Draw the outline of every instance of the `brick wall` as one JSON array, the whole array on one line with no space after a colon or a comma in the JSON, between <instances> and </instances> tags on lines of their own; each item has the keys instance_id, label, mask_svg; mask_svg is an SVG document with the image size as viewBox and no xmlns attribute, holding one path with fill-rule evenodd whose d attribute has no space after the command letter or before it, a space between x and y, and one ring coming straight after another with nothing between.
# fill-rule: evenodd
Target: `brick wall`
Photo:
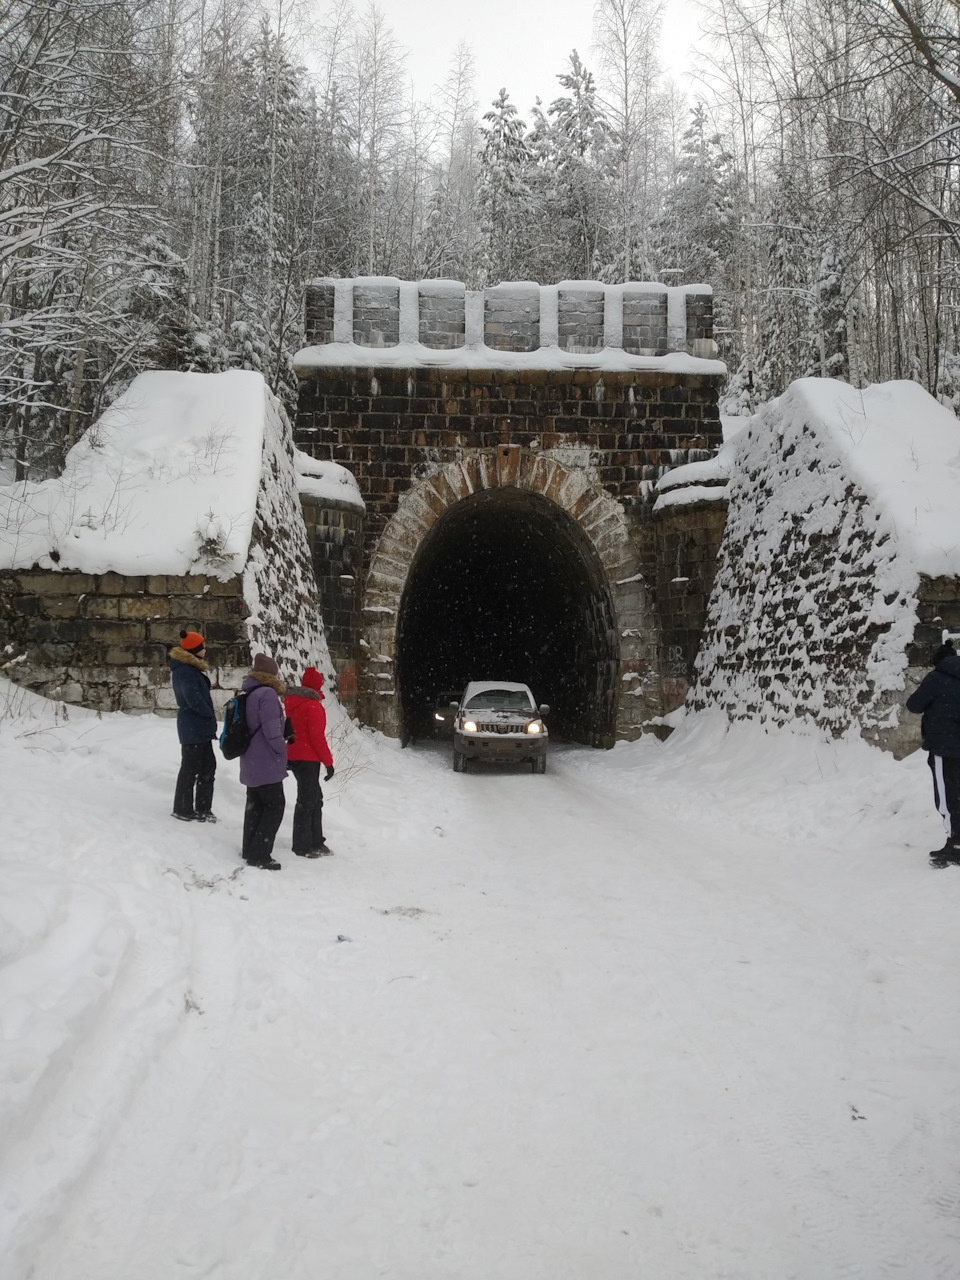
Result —
<instances>
[{"instance_id":1,"label":"brick wall","mask_svg":"<svg viewBox=\"0 0 960 1280\"><path fill-rule=\"evenodd\" d=\"M426 467L458 460L465 450L495 448L506 443L528 449L570 449L596 469L598 480L641 523L649 522L652 485L668 468L711 456L722 442L717 407L720 375L648 372L449 370L421 369L327 369L302 381L296 429L297 446L316 457L340 462L354 473L367 504L366 545L374 545L402 495Z\"/></svg>"},{"instance_id":2,"label":"brick wall","mask_svg":"<svg viewBox=\"0 0 960 1280\"><path fill-rule=\"evenodd\" d=\"M325 633L332 660L339 673L353 661L359 627L362 578L364 512L356 506L301 493L301 500L313 567L317 582Z\"/></svg>"}]
</instances>

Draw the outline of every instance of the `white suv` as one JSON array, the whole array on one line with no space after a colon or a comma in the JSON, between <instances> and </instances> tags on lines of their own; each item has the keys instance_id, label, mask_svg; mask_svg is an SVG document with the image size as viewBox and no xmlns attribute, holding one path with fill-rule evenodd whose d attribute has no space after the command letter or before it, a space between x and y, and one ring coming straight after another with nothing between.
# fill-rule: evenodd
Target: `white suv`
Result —
<instances>
[{"instance_id":1,"label":"white suv","mask_svg":"<svg viewBox=\"0 0 960 1280\"><path fill-rule=\"evenodd\" d=\"M534 773L545 774L548 731L542 717L550 712L547 704L537 706L530 689L526 684L505 681L473 681L467 685L458 708L454 728L453 759L454 772L464 772L470 759L498 762L530 762Z\"/></svg>"}]
</instances>

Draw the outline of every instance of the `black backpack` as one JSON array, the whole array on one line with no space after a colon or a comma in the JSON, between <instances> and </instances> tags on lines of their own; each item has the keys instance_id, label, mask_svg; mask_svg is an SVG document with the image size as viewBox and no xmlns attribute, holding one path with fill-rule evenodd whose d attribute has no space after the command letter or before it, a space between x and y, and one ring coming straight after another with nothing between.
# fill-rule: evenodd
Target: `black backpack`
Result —
<instances>
[{"instance_id":1,"label":"black backpack","mask_svg":"<svg viewBox=\"0 0 960 1280\"><path fill-rule=\"evenodd\" d=\"M249 747L252 735L247 724L245 706L247 696L246 692L239 692L226 704L223 729L220 736L220 745L223 756L229 761L242 755Z\"/></svg>"}]
</instances>

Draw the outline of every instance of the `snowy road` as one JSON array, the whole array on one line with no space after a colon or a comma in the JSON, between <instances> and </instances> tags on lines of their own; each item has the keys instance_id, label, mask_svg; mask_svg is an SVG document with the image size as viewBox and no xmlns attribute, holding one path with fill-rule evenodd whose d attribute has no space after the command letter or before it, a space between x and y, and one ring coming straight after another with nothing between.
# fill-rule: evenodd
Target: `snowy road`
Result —
<instances>
[{"instance_id":1,"label":"snowy road","mask_svg":"<svg viewBox=\"0 0 960 1280\"><path fill-rule=\"evenodd\" d=\"M182 827L167 818L176 750L170 721L82 717L54 726L22 716L0 722L4 822L0 959L0 1274L13 1280L172 1280L371 1280L781 1280L954 1280L960 1271L959 871L930 872L924 852L938 838L922 760L898 764L860 744L826 744L744 728L726 735L709 719L684 727L665 747L651 740L607 753L559 749L542 779L521 771L453 775L444 749L405 750L359 734L341 738L325 827L336 857L308 863L289 855L289 810L277 849L285 868L277 875L235 869L242 796L232 766L220 766L217 828Z\"/></svg>"}]
</instances>

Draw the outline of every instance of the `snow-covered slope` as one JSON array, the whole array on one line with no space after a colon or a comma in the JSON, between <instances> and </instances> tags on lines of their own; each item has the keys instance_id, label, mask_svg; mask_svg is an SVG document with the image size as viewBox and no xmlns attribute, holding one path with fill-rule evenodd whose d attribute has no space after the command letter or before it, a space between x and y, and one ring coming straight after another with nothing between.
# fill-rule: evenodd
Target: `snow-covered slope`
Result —
<instances>
[{"instance_id":1,"label":"snow-covered slope","mask_svg":"<svg viewBox=\"0 0 960 1280\"><path fill-rule=\"evenodd\" d=\"M211 572L224 579L242 571L250 541L260 481L264 424L274 401L259 373L236 370L214 375L155 371L141 374L69 452L63 476L49 481L20 483L0 488L0 568L55 568L99 574L111 571L127 575Z\"/></svg>"},{"instance_id":2,"label":"snow-covered slope","mask_svg":"<svg viewBox=\"0 0 960 1280\"><path fill-rule=\"evenodd\" d=\"M308 863L289 854L290 808L277 843L282 873L239 870L243 795L233 766L220 764L216 827L181 825L168 818L179 750L169 721L69 712L2 685L0 740L3 834L0 844L0 1272L6 1280L264 1280L491 1280L879 1279L952 1280L959 1272L960 1015L955 994L960 871L929 871L925 851L943 841L920 757L900 763L861 742L831 742L691 715L665 745L650 738L606 752L556 750L544 779L520 770L453 775L446 747L410 749L349 729L331 709L337 776L326 789L325 829L335 857Z\"/></svg>"}]
</instances>

